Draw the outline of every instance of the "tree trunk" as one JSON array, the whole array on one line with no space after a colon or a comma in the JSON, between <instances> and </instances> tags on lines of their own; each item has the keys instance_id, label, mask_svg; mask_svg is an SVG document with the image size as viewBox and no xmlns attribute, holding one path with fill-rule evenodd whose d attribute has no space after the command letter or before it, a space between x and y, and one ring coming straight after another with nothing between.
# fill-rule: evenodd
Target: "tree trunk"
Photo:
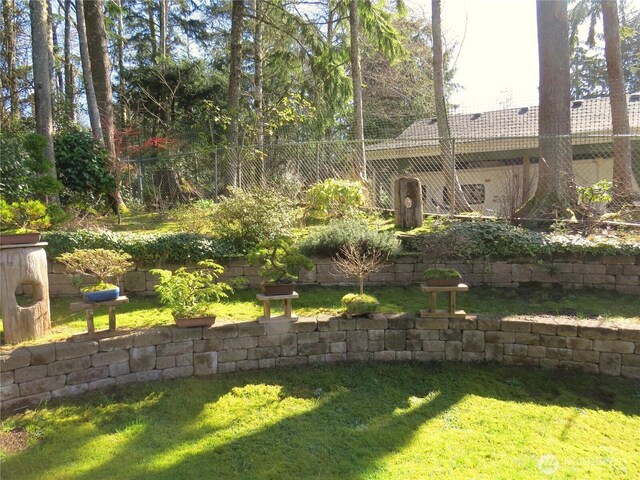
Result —
<instances>
[{"instance_id":1,"label":"tree trunk","mask_svg":"<svg viewBox=\"0 0 640 480\"><path fill-rule=\"evenodd\" d=\"M576 204L576 191L573 173L570 118L570 59L569 52L567 6L566 2L537 0L537 20L539 63L539 176L536 192L516 214L520 217L527 217L535 219L551 219L567 215L566 210Z\"/></svg>"},{"instance_id":2,"label":"tree trunk","mask_svg":"<svg viewBox=\"0 0 640 480\"><path fill-rule=\"evenodd\" d=\"M58 61L55 60L59 57L59 45L57 33L56 23L54 18L51 0L47 0L48 24L50 39L50 66L52 73L52 79L55 79L55 93L53 96L56 100L53 104L55 110L58 110L62 101L64 85L63 74Z\"/></svg>"},{"instance_id":3,"label":"tree trunk","mask_svg":"<svg viewBox=\"0 0 640 480\"><path fill-rule=\"evenodd\" d=\"M111 170L116 180L116 188L112 196L114 210L117 214L124 205L120 192L120 170L116 154L114 134L115 134L111 79L111 67L108 55L108 46L101 0L84 0L84 10L90 63L93 81L105 146L109 154L111 165Z\"/></svg>"},{"instance_id":4,"label":"tree trunk","mask_svg":"<svg viewBox=\"0 0 640 480\"><path fill-rule=\"evenodd\" d=\"M450 134L444 89L444 62L441 26L441 0L432 0L433 60L435 105L441 156L441 165L444 182L443 200L448 196L450 214L458 213L462 211L470 211L471 207L464 196L455 168L455 159L454 142Z\"/></svg>"},{"instance_id":5,"label":"tree trunk","mask_svg":"<svg viewBox=\"0 0 640 480\"><path fill-rule=\"evenodd\" d=\"M154 9L154 0L147 0L147 15L149 30L149 34L151 45L152 63L156 64L156 58L158 53L157 43L155 22Z\"/></svg>"},{"instance_id":6,"label":"tree trunk","mask_svg":"<svg viewBox=\"0 0 640 480\"><path fill-rule=\"evenodd\" d=\"M353 126L354 130L355 152L361 179L366 181L367 177L367 170L364 137L363 109L362 100L362 76L360 58L360 51L359 38L360 28L357 5L357 0L349 0L350 47L350 52L351 74L353 89L354 111L354 122Z\"/></svg>"},{"instance_id":7,"label":"tree trunk","mask_svg":"<svg viewBox=\"0 0 640 480\"><path fill-rule=\"evenodd\" d=\"M78 40L82 67L83 71L83 78L87 101L88 112L93 138L104 144L102 129L100 123L100 117L94 87L88 48L84 15L84 11L83 0L76 0L76 11Z\"/></svg>"},{"instance_id":8,"label":"tree trunk","mask_svg":"<svg viewBox=\"0 0 640 480\"><path fill-rule=\"evenodd\" d=\"M167 4L167 0L159 0L159 17L160 51L160 55L164 58L167 54L167 10L168 6Z\"/></svg>"},{"instance_id":9,"label":"tree trunk","mask_svg":"<svg viewBox=\"0 0 640 480\"><path fill-rule=\"evenodd\" d=\"M33 76L35 99L36 132L47 138L47 144L45 148L45 155L52 167L51 174L56 178L55 157L54 152L51 83L49 64L50 53L49 32L47 21L47 5L46 0L30 0L29 5L31 23L32 45ZM56 195L51 199L58 204L59 200Z\"/></svg>"},{"instance_id":10,"label":"tree trunk","mask_svg":"<svg viewBox=\"0 0 640 480\"><path fill-rule=\"evenodd\" d=\"M239 127L240 89L242 54L242 38L244 15L244 7L243 0L233 0L232 9L232 20L230 38L230 66L228 96L228 113L231 119L227 131L227 138L231 151L229 157L229 165L225 172L225 180L226 186L238 186L239 180Z\"/></svg>"},{"instance_id":11,"label":"tree trunk","mask_svg":"<svg viewBox=\"0 0 640 480\"><path fill-rule=\"evenodd\" d=\"M118 24L117 28L118 36L117 48L118 64L118 80L119 78L118 90L119 121L120 127L124 129L128 123L128 117L127 102L125 101L126 93L125 89L126 87L124 77L125 72L124 61L124 26L122 4L122 0L117 0L119 10L118 15Z\"/></svg>"},{"instance_id":12,"label":"tree trunk","mask_svg":"<svg viewBox=\"0 0 640 480\"><path fill-rule=\"evenodd\" d=\"M16 61L16 32L14 24L15 6L15 0L2 0L2 7L3 23L5 27L3 42L5 60L7 69L6 76L6 84L10 98L10 108L9 119L12 124L20 119L18 84L15 65Z\"/></svg>"},{"instance_id":13,"label":"tree trunk","mask_svg":"<svg viewBox=\"0 0 640 480\"><path fill-rule=\"evenodd\" d=\"M65 17L64 32L64 82L65 104L65 114L66 118L69 122L73 122L75 114L74 95L75 95L74 88L75 83L74 80L73 65L71 61L71 0L64 0L64 13Z\"/></svg>"},{"instance_id":14,"label":"tree trunk","mask_svg":"<svg viewBox=\"0 0 640 480\"><path fill-rule=\"evenodd\" d=\"M634 196L632 184L633 174L631 163L632 156L631 149L629 120L625 90L625 83L622 60L619 23L616 0L602 0L602 10L605 44L605 54L610 97L610 104L612 120L613 144L613 189L612 202L615 207L619 208L632 201Z\"/></svg>"}]
</instances>

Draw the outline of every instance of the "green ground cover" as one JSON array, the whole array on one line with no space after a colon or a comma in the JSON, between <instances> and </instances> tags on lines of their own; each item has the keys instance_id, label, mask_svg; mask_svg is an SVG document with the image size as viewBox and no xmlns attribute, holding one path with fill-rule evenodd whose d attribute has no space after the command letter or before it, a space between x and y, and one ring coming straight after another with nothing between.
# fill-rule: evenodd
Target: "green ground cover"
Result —
<instances>
[{"instance_id":1,"label":"green ground cover","mask_svg":"<svg viewBox=\"0 0 640 480\"><path fill-rule=\"evenodd\" d=\"M590 318L600 318L611 321L640 322L640 297L601 290L568 290L544 288L523 288L511 289L480 286L470 288L469 292L458 295L458 306L469 314L490 315L542 314L575 316L579 319ZM119 328L144 328L153 326L174 324L169 310L160 306L156 298L132 296L128 304L117 307L117 324ZM348 287L299 286L300 298L293 302L294 312L301 316L338 315L343 311L340 301L343 295L355 290ZM427 297L416 284L408 287L391 287L367 288L367 292L376 296L380 302L379 311L386 313L416 312L427 307ZM51 300L52 334L36 342L57 340L87 331L83 312L70 312L68 303L78 301L76 297L58 297ZM216 311L219 318L241 321L253 320L262 315L262 304L255 299L256 289L239 290L227 301L218 305ZM96 309L94 318L97 331L108 327L107 309ZM445 307L446 295L440 295L441 307ZM279 312L275 307L274 314Z\"/></svg>"},{"instance_id":2,"label":"green ground cover","mask_svg":"<svg viewBox=\"0 0 640 480\"><path fill-rule=\"evenodd\" d=\"M46 405L3 420L0 433L23 432L29 446L17 453L2 455L2 479L162 479L223 478L262 479L389 479L432 478L526 479L561 478L636 479L640 476L640 383L618 378L499 366L404 364L356 364L283 369L139 385L109 393L97 393Z\"/></svg>"}]
</instances>

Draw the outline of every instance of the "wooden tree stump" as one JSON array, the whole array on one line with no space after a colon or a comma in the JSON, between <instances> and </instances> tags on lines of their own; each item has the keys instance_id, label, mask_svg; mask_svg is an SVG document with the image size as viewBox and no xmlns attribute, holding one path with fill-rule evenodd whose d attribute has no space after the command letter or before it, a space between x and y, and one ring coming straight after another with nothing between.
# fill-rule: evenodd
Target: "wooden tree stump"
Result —
<instances>
[{"instance_id":1,"label":"wooden tree stump","mask_svg":"<svg viewBox=\"0 0 640 480\"><path fill-rule=\"evenodd\" d=\"M46 252L42 247L47 243L11 245L0 246L0 301L2 308L5 342L10 343L15 343L40 337L46 334L51 327L48 278ZM23 307L19 306L16 297L16 288L21 285L31 285L33 301L30 305Z\"/></svg>"},{"instance_id":2,"label":"wooden tree stump","mask_svg":"<svg viewBox=\"0 0 640 480\"><path fill-rule=\"evenodd\" d=\"M394 183L394 199L395 221L396 227L406 229L416 228L422 226L423 222L421 183L418 178L404 177L400 177Z\"/></svg>"}]
</instances>

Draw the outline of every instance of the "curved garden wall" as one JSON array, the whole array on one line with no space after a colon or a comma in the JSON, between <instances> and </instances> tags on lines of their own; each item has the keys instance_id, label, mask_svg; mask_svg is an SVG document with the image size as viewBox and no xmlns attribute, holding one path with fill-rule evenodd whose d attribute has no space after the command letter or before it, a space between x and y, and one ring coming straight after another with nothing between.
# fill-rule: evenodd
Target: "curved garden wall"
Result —
<instances>
[{"instance_id":1,"label":"curved garden wall","mask_svg":"<svg viewBox=\"0 0 640 480\"><path fill-rule=\"evenodd\" d=\"M465 263L458 261L448 261L435 264L419 255L409 255L398 257L393 264L370 277L368 285L404 285L422 282L424 270L433 266L458 269L463 275L464 282L470 285L488 285L502 287L515 287L532 282L550 285L558 284L565 288L577 288L594 287L615 290L621 293L640 295L640 256L607 256L569 255L563 254L541 259L526 258L500 261L479 259ZM324 285L353 284L353 280L338 275L331 259L315 258L315 270L302 272L301 283ZM140 268L125 275L121 286L125 292L149 295L153 295L156 278L145 269ZM49 279L50 295L78 295L78 287L74 285L71 276L64 274L64 265L55 262L49 264ZM226 263L223 279L246 277L250 285L258 285L261 280L258 274L258 267L247 266L243 260L235 260Z\"/></svg>"},{"instance_id":2,"label":"curved garden wall","mask_svg":"<svg viewBox=\"0 0 640 480\"><path fill-rule=\"evenodd\" d=\"M485 318L473 319L421 318L411 314L380 315L370 318L310 318L291 323L261 324L257 322L221 323L209 328L178 329L168 327L124 334L102 339L63 342L6 350L0 356L0 409L8 412L54 398L80 394L91 390L154 380L211 375L254 369L347 361L453 361L472 362L489 361L512 365L576 369L589 372L640 379L640 324L618 325L561 318Z\"/></svg>"}]
</instances>

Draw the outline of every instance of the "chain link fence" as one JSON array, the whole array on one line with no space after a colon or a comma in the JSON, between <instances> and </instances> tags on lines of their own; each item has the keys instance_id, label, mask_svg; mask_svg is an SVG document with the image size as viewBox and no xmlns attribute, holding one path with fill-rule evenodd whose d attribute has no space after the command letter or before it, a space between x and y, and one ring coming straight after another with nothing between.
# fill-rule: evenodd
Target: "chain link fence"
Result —
<instances>
[{"instance_id":1,"label":"chain link fence","mask_svg":"<svg viewBox=\"0 0 640 480\"><path fill-rule=\"evenodd\" d=\"M538 137L472 138L450 139L448 147L456 161L443 160L441 142L436 138L399 138L389 140L367 141L365 146L366 180L372 206L382 209L393 209L393 181L402 176L414 176L421 181L423 209L426 213L447 213L450 209L452 192L461 192L464 198L465 210L498 217L509 217L535 192L540 172L541 157ZM132 160L125 164L123 177L132 197L149 206L164 208L176 203L200 199L218 200L229 185L246 188L279 188L286 184L295 185L301 189L329 178L356 180L362 179L363 164L357 142L337 141L333 142L315 142L236 148L220 148L173 154L161 154L156 157ZM583 135L562 139L556 138L554 155L571 159L574 186L588 186L602 180L613 180L614 136ZM640 134L624 137L631 151L631 184L636 193L640 193Z\"/></svg>"}]
</instances>

